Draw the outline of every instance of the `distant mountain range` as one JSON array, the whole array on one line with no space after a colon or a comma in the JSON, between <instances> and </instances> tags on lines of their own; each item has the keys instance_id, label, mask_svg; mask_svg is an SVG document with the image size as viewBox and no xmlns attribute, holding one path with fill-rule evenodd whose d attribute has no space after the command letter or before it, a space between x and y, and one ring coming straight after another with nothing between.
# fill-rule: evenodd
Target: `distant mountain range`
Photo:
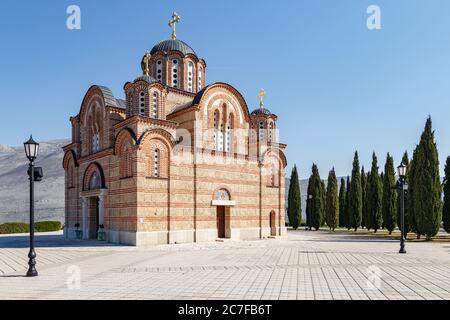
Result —
<instances>
[{"instance_id":1,"label":"distant mountain range","mask_svg":"<svg viewBox=\"0 0 450 320\"><path fill-rule=\"evenodd\" d=\"M28 161L25 155L23 146L15 147L4 145L0 145L0 223L9 222L27 222L29 218L29 182L27 174ZM64 171L62 167L63 153L62 147L70 142L68 140L54 140L40 143L39 155L35 165L43 167L44 179L40 182L36 183L35 194L36 203L35 208L36 216L37 220L64 220Z\"/></svg>"}]
</instances>

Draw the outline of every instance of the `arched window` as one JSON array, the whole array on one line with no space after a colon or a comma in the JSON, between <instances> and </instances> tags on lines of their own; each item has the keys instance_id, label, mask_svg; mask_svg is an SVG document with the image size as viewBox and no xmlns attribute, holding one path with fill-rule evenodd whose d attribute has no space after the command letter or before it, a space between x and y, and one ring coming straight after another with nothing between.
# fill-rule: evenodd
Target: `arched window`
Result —
<instances>
[{"instance_id":1,"label":"arched window","mask_svg":"<svg viewBox=\"0 0 450 320\"><path fill-rule=\"evenodd\" d=\"M158 81L162 81L162 77L163 65L162 60L157 60L156 63L156 78Z\"/></svg>"},{"instance_id":2,"label":"arched window","mask_svg":"<svg viewBox=\"0 0 450 320\"><path fill-rule=\"evenodd\" d=\"M99 151L100 147L99 134L97 126L94 125L92 137L92 143L91 141L92 149L92 153L95 153Z\"/></svg>"},{"instance_id":3,"label":"arched window","mask_svg":"<svg viewBox=\"0 0 450 320\"><path fill-rule=\"evenodd\" d=\"M198 72L198 90L199 92L202 88L202 75L203 71L202 67L199 67Z\"/></svg>"},{"instance_id":4,"label":"arched window","mask_svg":"<svg viewBox=\"0 0 450 320\"><path fill-rule=\"evenodd\" d=\"M190 62L188 64L188 76L187 80L188 86L187 91L192 92L193 92L193 64L194 63Z\"/></svg>"},{"instance_id":5,"label":"arched window","mask_svg":"<svg viewBox=\"0 0 450 320\"><path fill-rule=\"evenodd\" d=\"M274 159L268 163L267 168L267 182L268 186L274 187L278 187L279 185L279 178L278 180L279 171L277 162Z\"/></svg>"},{"instance_id":6,"label":"arched window","mask_svg":"<svg viewBox=\"0 0 450 320\"><path fill-rule=\"evenodd\" d=\"M155 93L153 93L152 108L152 118L157 118L158 110L158 95L155 91Z\"/></svg>"},{"instance_id":7,"label":"arched window","mask_svg":"<svg viewBox=\"0 0 450 320\"><path fill-rule=\"evenodd\" d=\"M154 154L154 175L155 177L159 177L160 175L160 153L159 149L155 149Z\"/></svg>"},{"instance_id":8,"label":"arched window","mask_svg":"<svg viewBox=\"0 0 450 320\"><path fill-rule=\"evenodd\" d=\"M228 118L226 130L225 140L225 150L226 152L230 152L232 151L233 141L233 134L234 118L233 114L230 113Z\"/></svg>"},{"instance_id":9,"label":"arched window","mask_svg":"<svg viewBox=\"0 0 450 320\"><path fill-rule=\"evenodd\" d=\"M143 91L139 93L139 114L142 116L146 115L145 114L145 94Z\"/></svg>"},{"instance_id":10,"label":"arched window","mask_svg":"<svg viewBox=\"0 0 450 320\"><path fill-rule=\"evenodd\" d=\"M177 59L173 59L172 62L172 87L177 88L178 88L179 81L178 66L179 63Z\"/></svg>"}]
</instances>

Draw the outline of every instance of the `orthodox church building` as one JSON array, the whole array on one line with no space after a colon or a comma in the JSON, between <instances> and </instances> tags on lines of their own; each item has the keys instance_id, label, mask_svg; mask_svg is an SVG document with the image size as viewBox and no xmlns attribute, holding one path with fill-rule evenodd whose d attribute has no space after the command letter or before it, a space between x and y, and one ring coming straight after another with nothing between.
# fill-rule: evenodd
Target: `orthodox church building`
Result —
<instances>
[{"instance_id":1,"label":"orthodox church building","mask_svg":"<svg viewBox=\"0 0 450 320\"><path fill-rule=\"evenodd\" d=\"M125 100L116 98L109 88L101 85L94 85L88 89L81 104L79 114L70 118L72 126L72 142L64 147L65 193L65 234L67 238L97 239L101 233L110 242L137 246L174 243L214 241L221 238L238 239L258 239L285 235L285 168L287 164L285 156L285 145L278 142L277 117L263 105L264 90L260 92L260 104L251 114L243 96L230 84L220 82L207 84L207 65L188 44L176 38L175 25L180 20L175 12L171 20L172 38L158 43L144 55L140 63L143 74L123 86Z\"/></svg>"}]
</instances>

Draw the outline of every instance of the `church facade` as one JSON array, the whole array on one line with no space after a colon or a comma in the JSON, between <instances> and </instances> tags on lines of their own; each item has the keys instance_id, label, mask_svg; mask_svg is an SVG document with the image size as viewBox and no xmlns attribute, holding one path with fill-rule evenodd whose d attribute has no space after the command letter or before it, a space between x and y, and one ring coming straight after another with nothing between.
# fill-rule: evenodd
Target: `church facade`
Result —
<instances>
[{"instance_id":1,"label":"church facade","mask_svg":"<svg viewBox=\"0 0 450 320\"><path fill-rule=\"evenodd\" d=\"M142 75L124 85L125 100L116 98L109 88L99 85L90 86L81 104L80 112L70 119L72 126L72 142L64 147L65 191L65 237L72 238L97 239L101 231L109 242L139 246L160 244L213 241L221 238L238 239L258 239L285 235L285 145L278 142L277 116L264 107L262 98L265 93L260 93L260 106L250 113L246 101L237 89L226 83L206 84L206 64L189 45L177 39L173 31L172 38L156 44L141 60Z\"/></svg>"}]
</instances>

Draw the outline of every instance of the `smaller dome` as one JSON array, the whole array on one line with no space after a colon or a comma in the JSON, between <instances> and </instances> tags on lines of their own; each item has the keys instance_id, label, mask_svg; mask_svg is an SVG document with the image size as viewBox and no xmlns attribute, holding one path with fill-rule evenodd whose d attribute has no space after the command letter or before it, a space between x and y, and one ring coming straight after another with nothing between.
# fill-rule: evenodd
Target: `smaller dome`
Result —
<instances>
[{"instance_id":1,"label":"smaller dome","mask_svg":"<svg viewBox=\"0 0 450 320\"><path fill-rule=\"evenodd\" d=\"M145 82L152 83L157 82L157 80L152 77L148 75L144 75L140 76L133 81L133 82L142 81L147 81Z\"/></svg>"},{"instance_id":2,"label":"smaller dome","mask_svg":"<svg viewBox=\"0 0 450 320\"><path fill-rule=\"evenodd\" d=\"M156 52L161 51L165 53L167 53L170 51L179 51L183 53L184 55L189 54L197 55L194 51L189 45L182 41L177 39L178 40L165 40L160 42L154 46L150 52L151 55L155 54Z\"/></svg>"},{"instance_id":3,"label":"smaller dome","mask_svg":"<svg viewBox=\"0 0 450 320\"><path fill-rule=\"evenodd\" d=\"M272 115L272 114L269 109L263 108L258 108L251 112L251 115Z\"/></svg>"}]
</instances>

